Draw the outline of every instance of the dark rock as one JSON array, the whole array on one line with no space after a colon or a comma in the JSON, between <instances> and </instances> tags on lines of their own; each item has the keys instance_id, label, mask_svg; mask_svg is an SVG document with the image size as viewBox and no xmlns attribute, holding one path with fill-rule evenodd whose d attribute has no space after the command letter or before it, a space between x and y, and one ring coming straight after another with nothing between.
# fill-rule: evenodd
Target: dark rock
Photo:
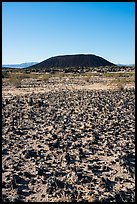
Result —
<instances>
[{"instance_id":1,"label":"dark rock","mask_svg":"<svg viewBox=\"0 0 137 204\"><path fill-rule=\"evenodd\" d=\"M28 184L29 182L21 177L17 175L13 175L13 182L16 184Z\"/></svg>"},{"instance_id":2,"label":"dark rock","mask_svg":"<svg viewBox=\"0 0 137 204\"><path fill-rule=\"evenodd\" d=\"M80 54L78 55L68 55L52 57L44 61L30 67L28 68L37 69L52 68L57 67L61 68L68 67L88 67L105 66L110 66L115 65L106 60L101 57L94 55L90 54L88 55Z\"/></svg>"},{"instance_id":3,"label":"dark rock","mask_svg":"<svg viewBox=\"0 0 137 204\"><path fill-rule=\"evenodd\" d=\"M31 149L30 150L26 150L22 153L24 154L25 151L25 158L27 159L32 157L36 158L37 156L37 152L35 150Z\"/></svg>"}]
</instances>

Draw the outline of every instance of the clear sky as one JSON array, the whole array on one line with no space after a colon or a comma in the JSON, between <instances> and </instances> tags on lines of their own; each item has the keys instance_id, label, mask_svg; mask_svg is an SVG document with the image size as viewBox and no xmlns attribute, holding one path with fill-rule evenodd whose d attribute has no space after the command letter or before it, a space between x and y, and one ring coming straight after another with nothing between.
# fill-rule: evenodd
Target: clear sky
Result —
<instances>
[{"instance_id":1,"label":"clear sky","mask_svg":"<svg viewBox=\"0 0 137 204\"><path fill-rule=\"evenodd\" d=\"M135 63L135 2L60 2L2 2L2 64L14 64L28 62L40 62L50 57L55 56L69 54L94 54L104 58L114 63L130 64Z\"/></svg>"}]
</instances>

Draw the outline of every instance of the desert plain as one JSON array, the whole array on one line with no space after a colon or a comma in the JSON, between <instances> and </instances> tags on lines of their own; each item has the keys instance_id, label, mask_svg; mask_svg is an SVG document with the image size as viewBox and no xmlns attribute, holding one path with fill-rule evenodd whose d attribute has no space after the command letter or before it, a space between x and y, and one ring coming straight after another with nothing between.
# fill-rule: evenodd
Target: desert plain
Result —
<instances>
[{"instance_id":1,"label":"desert plain","mask_svg":"<svg viewBox=\"0 0 137 204\"><path fill-rule=\"evenodd\" d=\"M98 202L135 202L135 76L133 70L120 71L100 73L101 72L90 72L73 74L71 73L29 73L23 76L21 73L12 73L7 77L2 77L2 196L3 202L17 202L21 201L26 202ZM22 76L20 81L19 76Z\"/></svg>"}]
</instances>

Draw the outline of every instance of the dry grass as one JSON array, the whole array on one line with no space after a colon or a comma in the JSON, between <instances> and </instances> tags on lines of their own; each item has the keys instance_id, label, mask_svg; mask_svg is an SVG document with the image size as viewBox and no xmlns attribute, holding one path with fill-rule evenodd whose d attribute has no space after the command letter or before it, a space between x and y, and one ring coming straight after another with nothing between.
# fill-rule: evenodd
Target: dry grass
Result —
<instances>
[{"instance_id":1,"label":"dry grass","mask_svg":"<svg viewBox=\"0 0 137 204\"><path fill-rule=\"evenodd\" d=\"M13 83L13 86L17 87L15 88L20 88L21 86L21 82L23 78L22 74L18 73L10 73L9 76L9 81L12 85Z\"/></svg>"},{"instance_id":2,"label":"dry grass","mask_svg":"<svg viewBox=\"0 0 137 204\"><path fill-rule=\"evenodd\" d=\"M114 87L119 90L123 90L127 85L135 83L135 72L123 72L111 73L107 72L109 73L104 73L103 76L107 78L111 78L110 79L109 85Z\"/></svg>"},{"instance_id":3,"label":"dry grass","mask_svg":"<svg viewBox=\"0 0 137 204\"><path fill-rule=\"evenodd\" d=\"M52 77L58 77L60 79L66 76L66 74L62 72L56 72L52 74Z\"/></svg>"},{"instance_id":4,"label":"dry grass","mask_svg":"<svg viewBox=\"0 0 137 204\"><path fill-rule=\"evenodd\" d=\"M133 78L115 78L114 80L113 78L109 84L110 86L114 86L115 87L119 90L123 90L125 87L127 85L135 82L135 79Z\"/></svg>"},{"instance_id":5,"label":"dry grass","mask_svg":"<svg viewBox=\"0 0 137 204\"><path fill-rule=\"evenodd\" d=\"M116 78L121 77L135 77L135 72L112 72L114 73L110 72L106 72L108 73L104 73L103 76L106 77L112 77Z\"/></svg>"},{"instance_id":6,"label":"dry grass","mask_svg":"<svg viewBox=\"0 0 137 204\"><path fill-rule=\"evenodd\" d=\"M78 75L83 77L81 78L87 82L90 82L90 79L96 76L102 76L102 74L101 73L93 72L86 72Z\"/></svg>"},{"instance_id":7,"label":"dry grass","mask_svg":"<svg viewBox=\"0 0 137 204\"><path fill-rule=\"evenodd\" d=\"M88 76L83 77L83 78L86 82L90 82L91 75L90 77L90 75Z\"/></svg>"},{"instance_id":8,"label":"dry grass","mask_svg":"<svg viewBox=\"0 0 137 204\"><path fill-rule=\"evenodd\" d=\"M48 82L50 77L51 77L51 74L42 74L40 78L42 80L45 82Z\"/></svg>"},{"instance_id":9,"label":"dry grass","mask_svg":"<svg viewBox=\"0 0 137 204\"><path fill-rule=\"evenodd\" d=\"M25 73L24 71L16 70L17 71L13 71L7 74L7 77L10 83L14 85L13 86L17 87L15 88L20 88L21 86L21 81L26 78L31 78L38 79L39 78L39 74L33 73Z\"/></svg>"},{"instance_id":10,"label":"dry grass","mask_svg":"<svg viewBox=\"0 0 137 204\"><path fill-rule=\"evenodd\" d=\"M27 73L23 70L14 70L14 71L6 73L7 72L3 72L2 75L3 78L8 78L10 83L14 85L17 88L21 87L21 85L22 79L29 78L37 79L41 80L45 82L48 82L51 77L54 78L59 78L60 80L65 77L70 78L82 78L84 82L85 81L89 83L94 77L98 77L102 78L103 81L104 79L104 84L106 80L109 81L109 85L115 87L120 90L125 89L123 88L127 85L135 82L135 72L110 72L104 73L94 72L76 73L70 73L68 74L63 72L47 73L37 73L33 72ZM108 83L107 81L106 83Z\"/></svg>"}]
</instances>

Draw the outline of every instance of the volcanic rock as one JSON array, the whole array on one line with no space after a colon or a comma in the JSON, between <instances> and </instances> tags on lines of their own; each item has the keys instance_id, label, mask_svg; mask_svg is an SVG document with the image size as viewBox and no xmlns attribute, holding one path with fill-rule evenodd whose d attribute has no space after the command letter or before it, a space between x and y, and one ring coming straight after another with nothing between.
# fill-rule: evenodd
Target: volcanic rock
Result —
<instances>
[{"instance_id":1,"label":"volcanic rock","mask_svg":"<svg viewBox=\"0 0 137 204\"><path fill-rule=\"evenodd\" d=\"M58 56L52 57L37 64L30 67L28 68L38 69L53 68L57 67L61 68L72 67L78 68L85 67L91 67L108 66L116 65L108 61L101 57L91 54L79 54L77 55L68 55Z\"/></svg>"}]
</instances>

